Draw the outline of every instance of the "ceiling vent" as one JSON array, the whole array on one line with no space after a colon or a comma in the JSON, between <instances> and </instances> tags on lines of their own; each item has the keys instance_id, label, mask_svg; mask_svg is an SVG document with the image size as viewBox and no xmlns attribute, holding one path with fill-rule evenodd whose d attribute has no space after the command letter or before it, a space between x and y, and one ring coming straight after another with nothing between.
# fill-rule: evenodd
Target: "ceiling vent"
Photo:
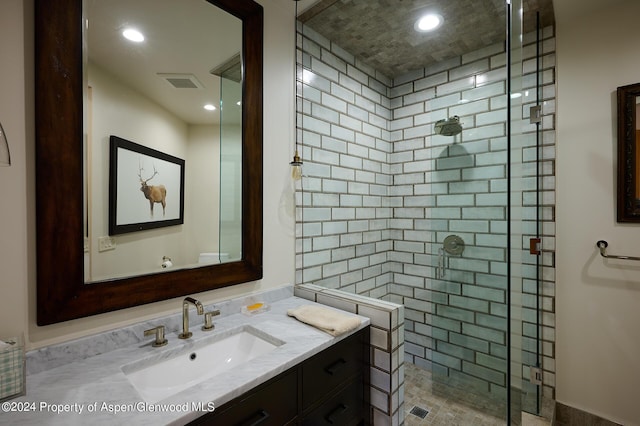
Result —
<instances>
[{"instance_id":1,"label":"ceiling vent","mask_svg":"<svg viewBox=\"0 0 640 426\"><path fill-rule=\"evenodd\" d=\"M157 75L165 80L175 88L180 89L200 89L204 88L204 87L193 74L187 74L165 73L158 73Z\"/></svg>"}]
</instances>

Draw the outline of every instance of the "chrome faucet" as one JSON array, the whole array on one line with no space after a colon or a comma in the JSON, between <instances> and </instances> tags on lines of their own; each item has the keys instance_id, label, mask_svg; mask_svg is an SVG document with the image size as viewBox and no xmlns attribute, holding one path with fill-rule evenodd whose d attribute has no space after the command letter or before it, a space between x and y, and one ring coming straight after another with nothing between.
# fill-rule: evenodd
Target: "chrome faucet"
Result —
<instances>
[{"instance_id":1,"label":"chrome faucet","mask_svg":"<svg viewBox=\"0 0 640 426\"><path fill-rule=\"evenodd\" d=\"M196 308L198 315L203 315L204 311L203 305L197 300L191 297L186 297L183 302L183 332L178 335L179 339L186 339L192 337L192 332L189 331L189 304L193 304Z\"/></svg>"}]
</instances>

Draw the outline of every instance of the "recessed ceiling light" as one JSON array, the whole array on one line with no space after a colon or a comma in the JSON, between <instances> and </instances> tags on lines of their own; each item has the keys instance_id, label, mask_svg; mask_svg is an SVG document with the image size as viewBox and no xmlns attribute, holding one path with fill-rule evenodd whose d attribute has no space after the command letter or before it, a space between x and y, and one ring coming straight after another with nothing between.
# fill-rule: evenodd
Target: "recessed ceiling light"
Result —
<instances>
[{"instance_id":1,"label":"recessed ceiling light","mask_svg":"<svg viewBox=\"0 0 640 426\"><path fill-rule=\"evenodd\" d=\"M123 36L127 39L134 42L141 42L145 40L144 36L141 32L137 30L132 28L128 28L123 31Z\"/></svg>"},{"instance_id":2,"label":"recessed ceiling light","mask_svg":"<svg viewBox=\"0 0 640 426\"><path fill-rule=\"evenodd\" d=\"M216 110L216 107L214 105L210 104L206 104L205 106L204 104L204 109L209 110L207 111L212 111Z\"/></svg>"},{"instance_id":3,"label":"recessed ceiling light","mask_svg":"<svg viewBox=\"0 0 640 426\"><path fill-rule=\"evenodd\" d=\"M414 27L415 30L421 32L426 32L434 30L442 24L444 19L441 15L434 13L430 13L423 16L415 22Z\"/></svg>"}]
</instances>

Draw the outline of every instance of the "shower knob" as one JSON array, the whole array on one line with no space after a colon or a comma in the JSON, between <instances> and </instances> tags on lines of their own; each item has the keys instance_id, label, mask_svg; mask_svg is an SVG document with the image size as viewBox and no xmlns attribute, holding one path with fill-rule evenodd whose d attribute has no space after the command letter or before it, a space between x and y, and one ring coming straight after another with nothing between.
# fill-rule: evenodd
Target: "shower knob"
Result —
<instances>
[{"instance_id":1,"label":"shower knob","mask_svg":"<svg viewBox=\"0 0 640 426\"><path fill-rule=\"evenodd\" d=\"M448 253L452 255L460 255L464 250L465 244L463 240L459 236L455 235L449 235L444 239L443 244L443 249Z\"/></svg>"}]
</instances>

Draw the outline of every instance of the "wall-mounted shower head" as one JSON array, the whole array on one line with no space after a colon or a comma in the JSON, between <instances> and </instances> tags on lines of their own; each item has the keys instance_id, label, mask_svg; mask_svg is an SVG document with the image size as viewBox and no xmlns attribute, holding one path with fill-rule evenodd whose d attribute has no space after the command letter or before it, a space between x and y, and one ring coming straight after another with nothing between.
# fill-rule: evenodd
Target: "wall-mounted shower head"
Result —
<instances>
[{"instance_id":1,"label":"wall-mounted shower head","mask_svg":"<svg viewBox=\"0 0 640 426\"><path fill-rule=\"evenodd\" d=\"M453 116L448 119L443 119L436 122L434 128L435 134L447 136L453 136L459 134L462 130L462 126L459 120L459 116Z\"/></svg>"}]
</instances>

